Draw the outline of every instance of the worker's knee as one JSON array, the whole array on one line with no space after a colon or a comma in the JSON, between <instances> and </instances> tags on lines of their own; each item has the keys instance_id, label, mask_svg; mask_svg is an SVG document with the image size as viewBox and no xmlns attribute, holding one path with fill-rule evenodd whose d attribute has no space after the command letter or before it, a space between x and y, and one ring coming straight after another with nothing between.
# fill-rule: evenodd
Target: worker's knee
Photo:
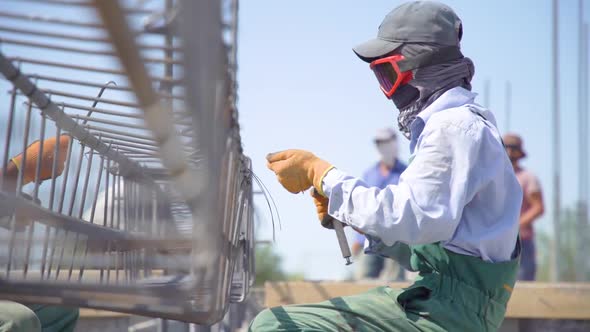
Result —
<instances>
[{"instance_id":1,"label":"worker's knee","mask_svg":"<svg viewBox=\"0 0 590 332\"><path fill-rule=\"evenodd\" d=\"M252 321L249 327L249 331L256 332L272 331L276 331L277 329L278 322L276 317L270 309L265 309L258 314Z\"/></svg>"},{"instance_id":2,"label":"worker's knee","mask_svg":"<svg viewBox=\"0 0 590 332\"><path fill-rule=\"evenodd\" d=\"M15 302L7 301L0 301L0 331L5 332L32 332L41 331L41 323L33 311L24 305Z\"/></svg>"}]
</instances>

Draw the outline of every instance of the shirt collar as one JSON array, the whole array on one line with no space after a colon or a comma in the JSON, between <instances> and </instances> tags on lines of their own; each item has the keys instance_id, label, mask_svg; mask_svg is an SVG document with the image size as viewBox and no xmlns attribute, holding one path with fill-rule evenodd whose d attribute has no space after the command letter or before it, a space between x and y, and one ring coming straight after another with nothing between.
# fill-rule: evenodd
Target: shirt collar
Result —
<instances>
[{"instance_id":1,"label":"shirt collar","mask_svg":"<svg viewBox=\"0 0 590 332\"><path fill-rule=\"evenodd\" d=\"M432 115L443 110L461 106L469 103L473 103L477 94L470 91L462 87L455 87L445 92L431 104L419 113L410 126L410 151L413 152L419 136L420 136L427 122Z\"/></svg>"}]
</instances>

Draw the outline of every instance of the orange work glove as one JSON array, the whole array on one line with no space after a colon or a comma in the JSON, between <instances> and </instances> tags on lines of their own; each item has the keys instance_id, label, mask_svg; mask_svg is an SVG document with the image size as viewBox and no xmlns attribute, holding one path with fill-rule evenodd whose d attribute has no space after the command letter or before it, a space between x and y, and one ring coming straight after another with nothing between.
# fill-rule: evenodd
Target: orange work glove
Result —
<instances>
[{"instance_id":1,"label":"orange work glove","mask_svg":"<svg viewBox=\"0 0 590 332\"><path fill-rule=\"evenodd\" d=\"M306 190L313 186L323 196L322 185L322 181L328 171L334 167L331 164L319 158L312 153L307 151L291 149L267 155L267 167L273 171L277 176L278 180L285 189L292 193L298 193Z\"/></svg>"},{"instance_id":2,"label":"orange work glove","mask_svg":"<svg viewBox=\"0 0 590 332\"><path fill-rule=\"evenodd\" d=\"M41 142L38 140L29 145L25 151L26 156L23 179L23 185L31 182L35 180L35 174L38 161L40 157L41 157L41 167L39 176L39 180L42 181L51 178L52 174L53 161L56 147L58 142L57 137L51 137L43 141L43 147L42 156L38 156L40 152ZM68 135L61 135L59 138L59 143L58 160L56 166L56 177L60 175L63 171L68 147L69 147L70 139ZM23 159L23 155L22 153L11 159L19 171L23 167L22 163Z\"/></svg>"},{"instance_id":3,"label":"orange work glove","mask_svg":"<svg viewBox=\"0 0 590 332\"><path fill-rule=\"evenodd\" d=\"M316 207L316 211L319 219L323 227L333 229L332 221L335 220L328 213L328 209L329 199L326 197L321 195L314 188L310 193L313 198L314 203Z\"/></svg>"}]
</instances>

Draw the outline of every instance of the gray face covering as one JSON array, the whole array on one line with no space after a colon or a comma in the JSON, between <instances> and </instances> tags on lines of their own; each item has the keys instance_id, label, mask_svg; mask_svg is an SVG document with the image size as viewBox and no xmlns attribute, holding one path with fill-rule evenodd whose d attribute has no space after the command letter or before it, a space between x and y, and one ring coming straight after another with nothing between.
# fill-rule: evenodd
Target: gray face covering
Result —
<instances>
[{"instance_id":1,"label":"gray face covering","mask_svg":"<svg viewBox=\"0 0 590 332\"><path fill-rule=\"evenodd\" d=\"M397 91L393 94L392 99L399 111L398 122L399 129L406 138L410 139L410 124L414 121L418 114L438 98L445 92L452 88L460 86L471 91L471 86L470 82L474 74L474 63L468 58L464 58L413 70L413 78L407 85L399 87ZM426 52L431 52L439 47L431 44L422 44L414 43L404 45L398 50L407 58Z\"/></svg>"}]
</instances>

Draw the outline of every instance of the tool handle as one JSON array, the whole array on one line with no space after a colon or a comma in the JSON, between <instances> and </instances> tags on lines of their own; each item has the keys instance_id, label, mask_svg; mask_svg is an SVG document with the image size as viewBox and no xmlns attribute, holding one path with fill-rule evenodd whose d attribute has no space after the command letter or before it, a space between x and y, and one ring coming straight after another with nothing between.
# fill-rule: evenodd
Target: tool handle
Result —
<instances>
[{"instance_id":1,"label":"tool handle","mask_svg":"<svg viewBox=\"0 0 590 332\"><path fill-rule=\"evenodd\" d=\"M347 239L344 231L343 224L339 221L338 221L334 219L333 220L332 224L336 233L338 241L341 251L343 258L347 259L347 261L350 259L351 255L350 247L349 247Z\"/></svg>"},{"instance_id":2,"label":"tool handle","mask_svg":"<svg viewBox=\"0 0 590 332\"><path fill-rule=\"evenodd\" d=\"M329 229L334 229L336 233L338 242L340 247L343 258L346 260L346 265L352 264L351 257L352 256L344 230L344 224L327 214L326 214L321 221L322 226ZM314 187L314 194L318 195L317 191Z\"/></svg>"}]
</instances>

